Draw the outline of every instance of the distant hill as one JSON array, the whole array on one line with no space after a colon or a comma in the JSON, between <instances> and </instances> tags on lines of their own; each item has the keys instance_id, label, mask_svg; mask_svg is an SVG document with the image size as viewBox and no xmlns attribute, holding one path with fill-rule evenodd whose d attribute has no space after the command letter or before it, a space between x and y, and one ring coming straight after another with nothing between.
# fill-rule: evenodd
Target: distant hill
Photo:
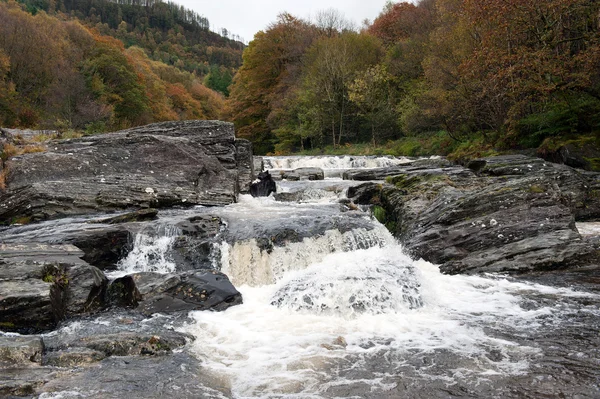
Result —
<instances>
[{"instance_id":1,"label":"distant hill","mask_svg":"<svg viewBox=\"0 0 600 399\"><path fill-rule=\"evenodd\" d=\"M96 28L101 34L114 37L122 41L126 47L137 46L145 50L151 59L175 66L182 70L195 73L201 77L209 76L206 82L210 87L225 94L236 69L240 67L242 62L242 52L245 47L238 36L224 37L210 30L210 21L203 16L171 1L150 0L19 0L33 16L40 11L63 18L76 18L89 27Z\"/></svg>"},{"instance_id":2,"label":"distant hill","mask_svg":"<svg viewBox=\"0 0 600 399\"><path fill-rule=\"evenodd\" d=\"M220 119L225 108L225 96L232 74L240 64L243 44L220 36L208 30L208 20L171 3L121 4L105 1L28 1L0 0L0 126L85 130L90 133L111 130L160 121L184 119Z\"/></svg>"}]
</instances>

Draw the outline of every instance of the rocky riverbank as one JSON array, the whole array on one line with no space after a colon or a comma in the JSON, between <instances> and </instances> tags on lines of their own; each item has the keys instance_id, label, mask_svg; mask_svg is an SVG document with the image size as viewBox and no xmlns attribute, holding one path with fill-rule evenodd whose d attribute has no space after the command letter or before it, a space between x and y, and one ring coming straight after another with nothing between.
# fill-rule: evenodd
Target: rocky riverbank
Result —
<instances>
[{"instance_id":1,"label":"rocky riverbank","mask_svg":"<svg viewBox=\"0 0 600 399\"><path fill-rule=\"evenodd\" d=\"M120 396L130 383L136 385L135 394L145 397L163 397L165 393L177 390L185 397L228 397L228 389L217 382L201 376L199 360L177 351L193 338L175 331L173 325L182 323L188 310L222 310L242 302L241 295L223 274L216 270L208 257L211 242L222 227L219 218L208 216L185 219L176 225L179 244L173 247L178 266L172 273L138 272L115 278L106 277L133 248L135 234L149 228L159 209L178 207L227 205L236 201L240 192L247 192L253 177L253 161L251 147L247 141L235 139L232 124L213 121L186 121L161 123L113 133L75 139L46 141L41 151L9 157L3 163L4 184L0 196L0 224L12 225L11 234L1 239L0 250L0 397L31 396L46 392L67 391L85 383L87 390L97 390L100 397ZM109 382L113 373L126 374L127 378ZM159 376L148 385L147 376L151 369ZM2 143L10 145L15 136L6 136ZM76 215L85 215L79 223L71 223ZM173 315L164 320L154 314ZM122 212L117 216L106 215L114 211ZM55 224L42 221L57 219ZM62 224L70 227L60 232Z\"/></svg>"},{"instance_id":2,"label":"rocky riverbank","mask_svg":"<svg viewBox=\"0 0 600 399\"><path fill-rule=\"evenodd\" d=\"M347 181L328 182L322 169L301 167L274 174L288 182L287 190L274 194L274 200L290 207L322 197L334 202L348 186L347 198L322 208L300 207L292 220L263 217L260 212L281 212L267 201L249 214L214 207L236 203L239 193L249 192L255 168L264 162L253 158L249 142L235 139L231 123L191 121L161 123L104 135L43 143L44 151L8 157L3 163L4 184L0 200L0 264L0 396L41 397L83 386L100 397L114 397L129 392L140 397L232 397L228 384L211 375L187 349L194 337L180 331L190 310L223 310L243 302L240 294L221 270L220 245L224 243L238 255L228 259L245 265L233 280L253 274L252 265L273 263L279 268L269 276L254 276L254 285L271 284L292 267L303 268L332 252L381 246L372 223L361 210L365 204L394 233L411 256L439 264L442 272L471 274L492 272L535 273L536 279L545 281L544 272L555 285L558 271L568 268L571 276L582 270L597 270L600 240L579 234L574 222L600 220L600 175L523 156L505 156L475 160L462 167L443 159L402 160L384 168L339 171ZM298 260L305 242L321 242L324 248L302 264ZM173 268L159 274L152 266L163 256ZM159 246L164 237L170 244L159 252L142 252L141 247ZM145 272L121 267L130 258L143 265ZM329 248L325 243L337 233L334 241L349 248ZM309 307L303 297L297 300L299 310ZM317 286L309 279L303 284L310 291ZM418 298L408 302L413 309L421 306ZM199 205L206 207L195 213L190 207Z\"/></svg>"},{"instance_id":3,"label":"rocky riverbank","mask_svg":"<svg viewBox=\"0 0 600 399\"><path fill-rule=\"evenodd\" d=\"M0 223L31 222L68 216L129 209L203 205L214 206L230 204L236 201L238 193L248 191L253 172L251 144L244 140L235 140L233 124L215 121L183 121L159 123L112 133L67 140L56 140L45 143L46 151L15 156L4 162L4 191L0 197Z\"/></svg>"},{"instance_id":4,"label":"rocky riverbank","mask_svg":"<svg viewBox=\"0 0 600 399\"><path fill-rule=\"evenodd\" d=\"M346 172L344 178L352 180L386 180L380 183L369 182L349 190L348 197L358 204L370 204L379 207L379 216L401 241L411 255L440 265L441 270L446 273L524 272L559 269L597 261L600 253L597 241L582 237L576 229L575 221L600 220L600 174L551 163L536 158L514 155L473 160L466 166L453 165L444 160L423 160L390 168Z\"/></svg>"}]
</instances>

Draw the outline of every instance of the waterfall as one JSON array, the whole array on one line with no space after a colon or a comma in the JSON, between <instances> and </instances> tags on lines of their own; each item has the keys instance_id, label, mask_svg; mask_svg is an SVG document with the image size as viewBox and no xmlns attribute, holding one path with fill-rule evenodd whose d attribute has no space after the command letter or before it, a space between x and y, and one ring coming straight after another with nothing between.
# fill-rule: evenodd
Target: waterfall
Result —
<instances>
[{"instance_id":1,"label":"waterfall","mask_svg":"<svg viewBox=\"0 0 600 399\"><path fill-rule=\"evenodd\" d=\"M118 270L111 275L114 277L137 272L147 272L170 273L176 271L176 265L170 257L169 252L173 245L176 238L182 233L177 227L169 225L160 225L153 231L138 232L135 236L132 249L127 256L118 263Z\"/></svg>"},{"instance_id":2,"label":"waterfall","mask_svg":"<svg viewBox=\"0 0 600 399\"><path fill-rule=\"evenodd\" d=\"M317 156L313 157L293 156L284 156L280 157L263 157L265 169L295 169L303 167L315 167L323 169L341 169L364 168L376 168L393 166L411 162L411 159L404 157L380 156Z\"/></svg>"},{"instance_id":3,"label":"waterfall","mask_svg":"<svg viewBox=\"0 0 600 399\"><path fill-rule=\"evenodd\" d=\"M238 242L231 244L223 243L221 250L221 268L235 285L245 285L256 286L272 284L280 280L288 272L305 269L309 265L322 261L326 255L340 251L347 252L377 246L381 247L394 240L388 231L380 225L370 230L361 228L342 233L337 230L329 230L320 236L308 237L299 242L293 242L281 247L275 247L269 250L260 247L256 239Z\"/></svg>"}]
</instances>

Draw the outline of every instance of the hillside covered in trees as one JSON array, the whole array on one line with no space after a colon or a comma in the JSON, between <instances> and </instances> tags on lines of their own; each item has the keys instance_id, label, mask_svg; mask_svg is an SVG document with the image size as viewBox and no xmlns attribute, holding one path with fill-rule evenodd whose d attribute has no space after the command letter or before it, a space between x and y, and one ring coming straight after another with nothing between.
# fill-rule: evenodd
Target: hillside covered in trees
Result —
<instances>
[{"instance_id":1,"label":"hillside covered in trees","mask_svg":"<svg viewBox=\"0 0 600 399\"><path fill-rule=\"evenodd\" d=\"M189 119L220 119L225 105L224 100L232 76L241 63L242 43L228 39L209 31L206 19L173 3L93 0L79 1L28 0L18 2L0 0L0 126L30 127L66 129L85 129L91 132L108 130L166 120Z\"/></svg>"},{"instance_id":2,"label":"hillside covered in trees","mask_svg":"<svg viewBox=\"0 0 600 399\"><path fill-rule=\"evenodd\" d=\"M336 147L358 143L385 144L392 152L414 155L424 152L444 154L476 149L480 154L505 149L523 149L549 145L558 140L600 140L600 3L593 0L421 0L418 4L390 2L375 21L358 32L334 12L312 23L285 13L266 30L257 34L243 54L243 63L230 89L231 118L235 121L238 134L253 141L258 152L284 153L313 148Z\"/></svg>"}]
</instances>

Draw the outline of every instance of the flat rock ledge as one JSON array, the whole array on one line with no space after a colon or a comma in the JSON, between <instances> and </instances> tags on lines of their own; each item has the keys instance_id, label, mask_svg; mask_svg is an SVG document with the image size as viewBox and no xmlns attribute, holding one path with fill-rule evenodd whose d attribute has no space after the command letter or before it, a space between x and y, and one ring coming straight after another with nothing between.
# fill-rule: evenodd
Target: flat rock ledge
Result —
<instances>
[{"instance_id":1,"label":"flat rock ledge","mask_svg":"<svg viewBox=\"0 0 600 399\"><path fill-rule=\"evenodd\" d=\"M226 205L236 201L238 193L247 191L252 180L254 166L250 142L235 138L233 124L219 121L179 121L158 123L117 132L73 139L46 142L47 151L14 156L4 163L5 186L0 195L0 224L20 223L117 210L201 205L210 206Z\"/></svg>"},{"instance_id":2,"label":"flat rock ledge","mask_svg":"<svg viewBox=\"0 0 600 399\"><path fill-rule=\"evenodd\" d=\"M453 165L446 162L419 162L365 172L351 171L345 174L345 179L368 180L385 180L385 182L368 182L348 190L348 197L357 204L368 204L380 207L379 215L387 226L401 241L410 255L438 264L442 272L454 274L461 273L509 272L518 273L545 271L580 266L600 260L600 249L596 243L581 236L575 226L576 221L600 220L600 174L584 171L534 158L518 155L509 155L472 160L466 167Z\"/></svg>"},{"instance_id":3,"label":"flat rock ledge","mask_svg":"<svg viewBox=\"0 0 600 399\"><path fill-rule=\"evenodd\" d=\"M82 260L84 253L73 245L55 245L39 243L21 244L0 244L0 330L29 334L52 330L64 320L99 314L106 310L117 308L130 308L146 315L157 313L170 314L176 312L196 310L221 310L242 303L242 296L233 286L226 275L214 270L193 270L170 274L138 273L115 279L110 281L101 270Z\"/></svg>"},{"instance_id":4,"label":"flat rock ledge","mask_svg":"<svg viewBox=\"0 0 600 399\"><path fill-rule=\"evenodd\" d=\"M200 360L189 353L187 344L195 338L173 327L182 326L185 320L160 317L147 318L137 313L125 310L98 317L86 318L66 324L50 334L24 336L0 335L0 398L19 397L31 398L46 395L50 397L127 397L154 398L171 397L232 398L230 387L221 380L212 376L208 370L204 370Z\"/></svg>"}]
</instances>

